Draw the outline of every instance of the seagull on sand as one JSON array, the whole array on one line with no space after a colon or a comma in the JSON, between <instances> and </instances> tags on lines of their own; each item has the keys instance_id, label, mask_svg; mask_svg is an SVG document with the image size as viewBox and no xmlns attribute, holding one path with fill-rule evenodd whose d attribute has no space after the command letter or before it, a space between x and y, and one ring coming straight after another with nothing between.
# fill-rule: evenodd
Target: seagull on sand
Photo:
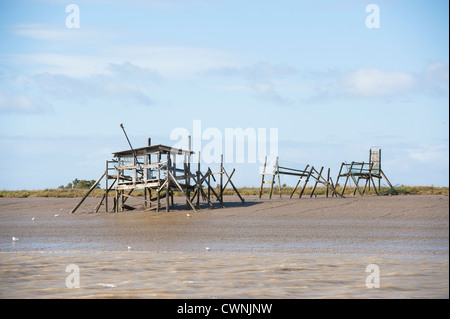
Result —
<instances>
[{"instance_id":1,"label":"seagull on sand","mask_svg":"<svg viewBox=\"0 0 450 319\"><path fill-rule=\"evenodd\" d=\"M131 249L131 247L130 246L126 246L128 247L128 251L132 250Z\"/></svg>"},{"instance_id":2,"label":"seagull on sand","mask_svg":"<svg viewBox=\"0 0 450 319\"><path fill-rule=\"evenodd\" d=\"M186 216L188 217L192 216L191 215L187 213Z\"/></svg>"},{"instance_id":3,"label":"seagull on sand","mask_svg":"<svg viewBox=\"0 0 450 319\"><path fill-rule=\"evenodd\" d=\"M12 238L12 242L13 240L14 242L19 240L19 239L13 236Z\"/></svg>"},{"instance_id":4,"label":"seagull on sand","mask_svg":"<svg viewBox=\"0 0 450 319\"><path fill-rule=\"evenodd\" d=\"M206 251L209 251L211 249L208 247L206 247Z\"/></svg>"}]
</instances>

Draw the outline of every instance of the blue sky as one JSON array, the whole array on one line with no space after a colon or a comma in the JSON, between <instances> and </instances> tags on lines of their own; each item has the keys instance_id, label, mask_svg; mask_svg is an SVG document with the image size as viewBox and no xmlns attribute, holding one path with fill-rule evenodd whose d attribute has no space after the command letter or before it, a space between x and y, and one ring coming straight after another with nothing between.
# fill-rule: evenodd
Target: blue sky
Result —
<instances>
[{"instance_id":1,"label":"blue sky","mask_svg":"<svg viewBox=\"0 0 450 319\"><path fill-rule=\"evenodd\" d=\"M336 175L342 162L368 160L370 146L381 146L383 169L393 184L449 186L449 34L448 1L203 1L199 0L143 1L61 1L57 0L23 1L0 1L0 146L2 157L0 168L0 189L41 189L65 185L74 179L97 179L112 152L127 149L127 143L118 124L124 124L133 146L144 146L150 136L154 143L173 144L169 137L176 127L192 131L194 120L201 120L202 128L215 128L224 133L226 128L278 128L278 151L281 164L302 169L306 164L330 167L332 176ZM239 186L258 186L260 179L258 163L228 165L237 168L234 179ZM72 3L80 8L80 28L66 28L66 6ZM379 6L380 28L366 28L366 8L371 2ZM284 179L288 185L296 182L291 179Z\"/></svg>"}]
</instances>

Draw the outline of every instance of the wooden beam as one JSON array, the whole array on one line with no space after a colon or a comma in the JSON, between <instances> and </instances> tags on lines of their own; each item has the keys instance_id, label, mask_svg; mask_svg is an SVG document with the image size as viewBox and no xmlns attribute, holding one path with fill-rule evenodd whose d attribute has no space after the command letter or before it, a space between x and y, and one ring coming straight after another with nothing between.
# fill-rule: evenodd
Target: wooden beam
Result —
<instances>
[{"instance_id":1,"label":"wooden beam","mask_svg":"<svg viewBox=\"0 0 450 319\"><path fill-rule=\"evenodd\" d=\"M74 213L84 201L89 195L92 191L100 182L107 173L107 171L105 171L100 177L91 187L80 201L72 210L70 213Z\"/></svg>"},{"instance_id":2,"label":"wooden beam","mask_svg":"<svg viewBox=\"0 0 450 319\"><path fill-rule=\"evenodd\" d=\"M223 171L228 178L228 179L234 190L238 196L241 200L242 203L245 203L244 199L243 199L238 191L231 180L230 175L229 177L225 169L223 167Z\"/></svg>"},{"instance_id":3,"label":"wooden beam","mask_svg":"<svg viewBox=\"0 0 450 319\"><path fill-rule=\"evenodd\" d=\"M105 193L98 204L97 205L94 210L95 213L97 213L103 202L103 200L107 199L107 195L108 191L110 191L114 185L116 181L115 179L113 182L107 190L105 190ZM106 212L108 211L106 208ZM104 203L107 204L107 202Z\"/></svg>"},{"instance_id":4,"label":"wooden beam","mask_svg":"<svg viewBox=\"0 0 450 319\"><path fill-rule=\"evenodd\" d=\"M197 211L187 195L184 191L180 184L179 184L170 171L168 171L168 173L170 177L174 182L177 187L178 187L185 197L188 203L195 212L197 212Z\"/></svg>"},{"instance_id":5,"label":"wooden beam","mask_svg":"<svg viewBox=\"0 0 450 319\"><path fill-rule=\"evenodd\" d=\"M264 179L265 172L267 160L267 156L265 156L265 160L262 173L260 189L259 195L259 199L261 199L263 189Z\"/></svg>"},{"instance_id":6,"label":"wooden beam","mask_svg":"<svg viewBox=\"0 0 450 319\"><path fill-rule=\"evenodd\" d=\"M299 180L298 180L296 185L290 195L290 198L292 198L292 197L300 183L303 180L302 177L299 177ZM309 163L305 168L304 172L306 172L306 171L309 166Z\"/></svg>"}]
</instances>

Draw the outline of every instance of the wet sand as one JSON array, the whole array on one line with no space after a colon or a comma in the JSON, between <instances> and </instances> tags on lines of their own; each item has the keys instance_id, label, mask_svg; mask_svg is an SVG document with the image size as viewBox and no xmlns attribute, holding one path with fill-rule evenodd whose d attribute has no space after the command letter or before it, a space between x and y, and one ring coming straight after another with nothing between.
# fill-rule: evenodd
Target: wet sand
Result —
<instances>
[{"instance_id":1,"label":"wet sand","mask_svg":"<svg viewBox=\"0 0 450 319\"><path fill-rule=\"evenodd\" d=\"M68 214L80 199L36 198L16 199L0 198L0 251L39 251L70 250L122 251L131 246L133 250L184 252L202 251L208 246L211 250L227 252L269 252L346 254L351 253L371 255L375 254L396 255L401 254L448 255L449 217L449 198L442 196L401 196L383 197L368 196L344 198L316 198L260 200L256 197L247 197L245 206L234 197L225 198L225 208L210 209L206 208L195 212L186 210L182 198L176 198L176 207L168 213L152 211L135 210L116 213L91 213L99 199L88 198L75 214ZM142 206L138 198L127 203ZM12 244L12 236L20 239Z\"/></svg>"},{"instance_id":2,"label":"wet sand","mask_svg":"<svg viewBox=\"0 0 450 319\"><path fill-rule=\"evenodd\" d=\"M226 197L224 208L211 209L205 208L196 212L185 210L185 201L176 197L176 207L170 213L138 210L115 213L91 213L99 199L88 198L75 214L68 214L80 199L37 198L15 199L0 198L0 298L449 298L448 252L449 244L449 198L442 196L403 196L381 197L366 196L345 198L262 199L245 196L246 204L242 206L236 197ZM367 275L366 268L371 263L380 268L381 285L379 289L369 289L366 285ZM66 267L73 264L80 268L81 283L78 289L68 289ZM143 205L138 198L127 204ZM12 241L13 236L20 240Z\"/></svg>"}]
</instances>

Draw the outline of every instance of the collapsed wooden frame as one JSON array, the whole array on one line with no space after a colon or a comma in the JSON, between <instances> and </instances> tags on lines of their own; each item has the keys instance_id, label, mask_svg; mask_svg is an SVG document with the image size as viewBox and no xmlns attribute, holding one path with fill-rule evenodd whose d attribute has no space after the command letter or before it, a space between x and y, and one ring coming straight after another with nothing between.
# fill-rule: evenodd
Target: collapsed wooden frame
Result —
<instances>
[{"instance_id":1,"label":"collapsed wooden frame","mask_svg":"<svg viewBox=\"0 0 450 319\"><path fill-rule=\"evenodd\" d=\"M282 198L281 191L281 186L280 175L285 175L298 176L299 178L294 188L290 194L290 199L300 186L299 198L301 198L308 183L311 178L315 182L309 197L313 197L318 184L323 184L326 188L326 197L328 197L331 189L331 197L343 197L348 184L351 188L353 182L354 187L353 192L354 197L357 191L363 197L367 189L370 191L371 184L375 191L376 195L381 195L381 179L385 179L391 189L395 189L381 168L381 149L376 147L371 147L369 154L369 162L360 162L342 163L335 184L330 176L330 168L328 168L327 179L322 175L324 167L321 167L319 171L313 166L308 165L303 169L296 169L285 167L279 165L279 158L277 157L272 171L266 172L267 164L267 155L265 158L260 185L259 198L261 198L264 186L264 184L270 184L269 198L271 200L276 176L278 179L278 186L280 199ZM339 184L340 178L346 178L340 194L336 189ZM267 175L273 177L268 181L264 181ZM364 187L359 184L364 180ZM374 183L377 178L378 184Z\"/></svg>"},{"instance_id":2,"label":"collapsed wooden frame","mask_svg":"<svg viewBox=\"0 0 450 319\"><path fill-rule=\"evenodd\" d=\"M215 208L211 200L212 194L222 207L224 206L223 193L229 183L243 204L246 203L231 180L235 170L234 168L229 175L223 165L223 154L221 157L220 170L214 173L209 166L204 174L200 168L200 154L196 173L191 173L191 155L195 153L190 150L190 136L189 139L189 150L178 149L163 145L149 145L145 147L113 153L115 160L106 160L106 167L105 171L86 193L77 205L72 209L71 213L75 212L89 195L97 186L104 177L105 179L105 191L99 202L94 209L94 212L98 212L101 206L105 205L105 211L109 212L109 205L108 196L110 192L114 192L112 211L116 212L134 208L125 204L127 199L131 197L134 190L139 189L144 189L143 203L146 209L159 211L165 198L165 211L170 212L170 207L174 205L173 197L175 191L180 191L186 200L186 206L196 212L200 205L200 196L211 208ZM183 156L182 168L177 168L176 156ZM219 177L218 189L212 186L211 178L216 183L215 174Z\"/></svg>"},{"instance_id":3,"label":"collapsed wooden frame","mask_svg":"<svg viewBox=\"0 0 450 319\"><path fill-rule=\"evenodd\" d=\"M325 167L321 167L319 171L313 166L307 165L303 170L291 168L279 165L279 158L277 157L272 172L266 172L267 164L267 157L266 155L261 178L261 182L259 194L259 198L261 198L265 184L270 184L269 200L270 198L271 200L276 176L278 180L279 197L282 199L281 184L281 180L280 175L298 176L299 178L294 188L290 194L290 198L292 198L297 189L300 187L299 198L301 198L307 185L310 180L314 180L314 185L309 197L313 197L318 184L323 184L326 188L326 197L329 197L329 190L331 190L331 196L343 196L336 191L336 190L331 177L330 176L330 169L328 168L327 179L322 174ZM272 176L271 180L265 182L265 176Z\"/></svg>"},{"instance_id":4,"label":"collapsed wooden frame","mask_svg":"<svg viewBox=\"0 0 450 319\"><path fill-rule=\"evenodd\" d=\"M342 190L341 195L343 195L348 183L351 187L352 181L354 185L353 196L355 196L357 191L362 197L365 193L366 189L370 190L371 182L375 191L376 195L380 195L381 189L381 179L384 178L391 189L394 189L389 180L381 168L381 150L374 147L371 147L369 154L369 162L360 162L342 163L336 182L337 184L341 177L345 177L345 181ZM364 180L364 188L361 187L360 182ZM375 179L378 179L378 185L375 184Z\"/></svg>"}]
</instances>

